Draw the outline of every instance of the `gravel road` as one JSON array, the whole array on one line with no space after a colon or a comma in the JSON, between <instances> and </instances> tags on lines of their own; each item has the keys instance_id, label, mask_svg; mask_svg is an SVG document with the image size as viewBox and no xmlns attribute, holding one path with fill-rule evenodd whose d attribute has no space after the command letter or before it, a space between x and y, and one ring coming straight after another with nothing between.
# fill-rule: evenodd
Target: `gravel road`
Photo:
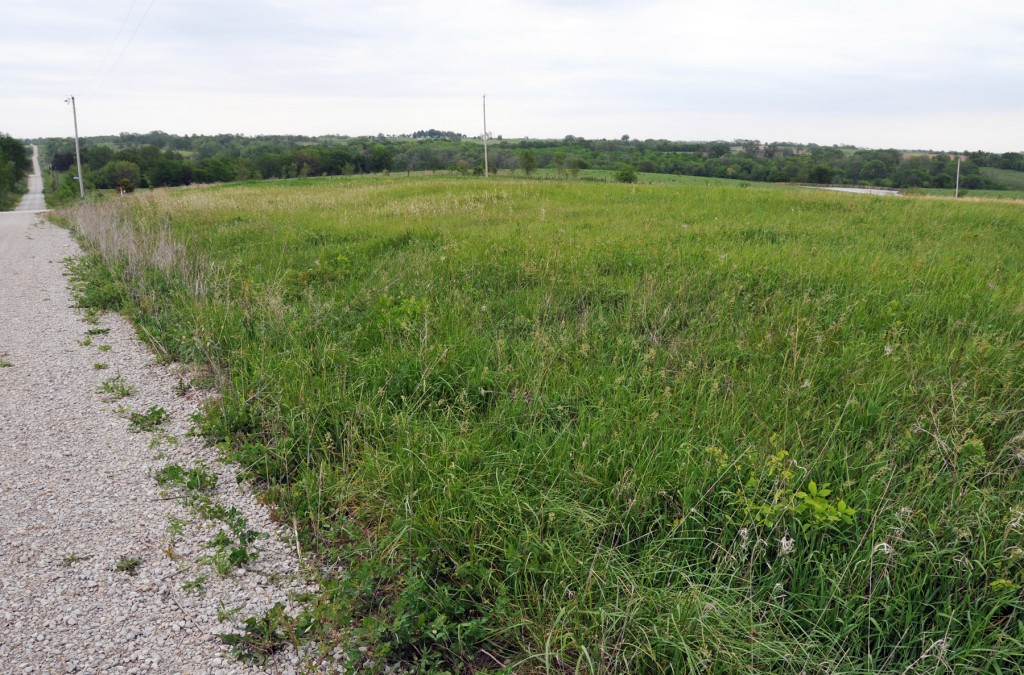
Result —
<instances>
[{"instance_id":1,"label":"gravel road","mask_svg":"<svg viewBox=\"0 0 1024 675\"><path fill-rule=\"evenodd\" d=\"M95 325L86 323L70 298L63 259L80 252L66 231L45 222L37 210L43 208L37 160L35 179L19 211L0 214L0 673L208 673L293 672L307 669L291 648L279 651L263 669L241 663L227 652L217 634L237 630L244 618L264 612L280 600L293 612L292 597L307 590L289 531L273 524L264 509L236 485L233 469L219 462L215 452L186 434L200 398L195 390L182 397L174 392L182 373L158 364L124 320L107 314ZM226 507L236 506L251 528L267 535L257 541L258 559L221 577L209 561L211 540L222 526L186 507L179 494L157 486L153 473L173 462L188 469L204 462L220 479L211 499ZM158 432L130 433L127 412L145 412L155 405L171 414ZM116 402L98 391L102 384L118 375L135 393Z\"/></svg>"}]
</instances>

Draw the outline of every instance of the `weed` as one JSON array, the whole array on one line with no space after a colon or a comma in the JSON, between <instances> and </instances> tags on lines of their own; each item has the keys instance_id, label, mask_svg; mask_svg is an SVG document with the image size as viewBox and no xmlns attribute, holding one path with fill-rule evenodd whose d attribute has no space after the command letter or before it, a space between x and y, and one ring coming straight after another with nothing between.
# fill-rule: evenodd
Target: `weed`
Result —
<instances>
[{"instance_id":1,"label":"weed","mask_svg":"<svg viewBox=\"0 0 1024 675\"><path fill-rule=\"evenodd\" d=\"M191 385L183 379L179 379L173 389L176 396L183 397L191 390Z\"/></svg>"},{"instance_id":2,"label":"weed","mask_svg":"<svg viewBox=\"0 0 1024 675\"><path fill-rule=\"evenodd\" d=\"M74 552L71 552L64 557L62 561L63 566L69 567L76 563L89 560L94 556L90 555L80 555Z\"/></svg>"},{"instance_id":3,"label":"weed","mask_svg":"<svg viewBox=\"0 0 1024 675\"><path fill-rule=\"evenodd\" d=\"M92 339L88 337L81 340L80 340L78 344L83 347L87 347L92 345Z\"/></svg>"},{"instance_id":4,"label":"weed","mask_svg":"<svg viewBox=\"0 0 1024 675\"><path fill-rule=\"evenodd\" d=\"M181 488L191 492L211 492L217 488L218 477L202 464L190 469L184 469L180 464L170 464L157 471L154 477L157 483L162 487L173 486Z\"/></svg>"},{"instance_id":5,"label":"weed","mask_svg":"<svg viewBox=\"0 0 1024 675\"><path fill-rule=\"evenodd\" d=\"M99 393L107 394L108 400L113 401L128 397L135 393L135 389L119 372L117 375L102 382L99 388Z\"/></svg>"},{"instance_id":6,"label":"weed","mask_svg":"<svg viewBox=\"0 0 1024 675\"><path fill-rule=\"evenodd\" d=\"M181 443L177 436L165 433L161 430L157 430L149 442L149 449L154 450L164 445L172 447L177 447Z\"/></svg>"},{"instance_id":7,"label":"weed","mask_svg":"<svg viewBox=\"0 0 1024 675\"><path fill-rule=\"evenodd\" d=\"M13 367L13 363L6 358L9 354L6 352L2 353L4 354L0 354L0 368Z\"/></svg>"},{"instance_id":8,"label":"weed","mask_svg":"<svg viewBox=\"0 0 1024 675\"><path fill-rule=\"evenodd\" d=\"M98 328L91 328L86 330L86 336L106 335L110 332L109 328Z\"/></svg>"},{"instance_id":9,"label":"weed","mask_svg":"<svg viewBox=\"0 0 1024 675\"><path fill-rule=\"evenodd\" d=\"M99 351L104 352L110 351L112 347L109 345L103 344L105 345L100 345L97 347Z\"/></svg>"},{"instance_id":10,"label":"weed","mask_svg":"<svg viewBox=\"0 0 1024 675\"><path fill-rule=\"evenodd\" d=\"M152 406L144 413L130 412L129 417L129 431L134 433L149 432L155 431L165 422L169 419L169 415L162 407L156 406Z\"/></svg>"},{"instance_id":11,"label":"weed","mask_svg":"<svg viewBox=\"0 0 1024 675\"><path fill-rule=\"evenodd\" d=\"M109 364L102 362L97 362L93 364L93 368L96 370L104 370L109 368Z\"/></svg>"},{"instance_id":12,"label":"weed","mask_svg":"<svg viewBox=\"0 0 1024 675\"><path fill-rule=\"evenodd\" d=\"M217 613L217 618L218 622L224 622L233 620L244 608L244 606L240 606L232 608L228 608L221 600L221 606Z\"/></svg>"},{"instance_id":13,"label":"weed","mask_svg":"<svg viewBox=\"0 0 1024 675\"><path fill-rule=\"evenodd\" d=\"M206 584L209 578L205 573L195 578L182 583L182 590L189 593L194 593L198 595L204 594L206 590Z\"/></svg>"},{"instance_id":14,"label":"weed","mask_svg":"<svg viewBox=\"0 0 1024 675\"><path fill-rule=\"evenodd\" d=\"M241 660L261 665L265 664L271 655L290 644L297 644L297 621L286 613L283 603L277 603L261 616L253 616L243 620L244 627L241 633L229 633L220 635L221 640L232 648L233 653Z\"/></svg>"},{"instance_id":15,"label":"weed","mask_svg":"<svg viewBox=\"0 0 1024 675\"><path fill-rule=\"evenodd\" d=\"M114 570L128 574L130 576L135 576L138 572L141 566L142 562L141 558L134 557L136 558L121 557L115 565Z\"/></svg>"},{"instance_id":16,"label":"weed","mask_svg":"<svg viewBox=\"0 0 1024 675\"><path fill-rule=\"evenodd\" d=\"M168 519L168 523L166 529L172 538L176 539L182 535L188 522L180 518L171 515Z\"/></svg>"},{"instance_id":17,"label":"weed","mask_svg":"<svg viewBox=\"0 0 1024 675\"><path fill-rule=\"evenodd\" d=\"M248 527L248 522L235 508L225 509L217 505L207 505L201 511L208 519L220 521L227 525L227 529L222 529L204 546L214 549L214 553L207 558L221 576L227 576L235 568L246 564L257 559L259 554L253 545L262 534Z\"/></svg>"}]
</instances>

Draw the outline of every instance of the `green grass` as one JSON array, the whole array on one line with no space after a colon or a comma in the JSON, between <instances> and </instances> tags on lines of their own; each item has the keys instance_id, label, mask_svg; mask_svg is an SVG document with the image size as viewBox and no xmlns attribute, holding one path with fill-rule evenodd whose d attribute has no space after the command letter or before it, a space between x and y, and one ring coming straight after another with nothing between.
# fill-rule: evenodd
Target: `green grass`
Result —
<instances>
[{"instance_id":1,"label":"green grass","mask_svg":"<svg viewBox=\"0 0 1024 675\"><path fill-rule=\"evenodd\" d=\"M1024 200L1024 190L1004 189L1006 190L990 190L972 189L968 190L962 189L960 192L960 198L977 199L1022 200ZM918 189L923 194L933 196L954 197L956 191L951 188L924 188Z\"/></svg>"},{"instance_id":2,"label":"green grass","mask_svg":"<svg viewBox=\"0 0 1024 675\"><path fill-rule=\"evenodd\" d=\"M1024 191L1024 172L1012 170L989 167L983 167L979 170L983 176L1008 188L1019 191Z\"/></svg>"},{"instance_id":3,"label":"green grass","mask_svg":"<svg viewBox=\"0 0 1024 675\"><path fill-rule=\"evenodd\" d=\"M380 660L416 663L425 670L494 668L506 658L515 672L1012 672L1024 656L1024 344L1024 213L1013 203L881 197L718 184L626 185L587 182L393 178L307 180L172 191L69 211L64 216L109 264L78 264L80 302L124 310L175 359L209 365L224 388L199 425L264 486L284 518L298 522L302 550L343 573L325 576L312 621L323 644L355 638Z\"/></svg>"}]
</instances>

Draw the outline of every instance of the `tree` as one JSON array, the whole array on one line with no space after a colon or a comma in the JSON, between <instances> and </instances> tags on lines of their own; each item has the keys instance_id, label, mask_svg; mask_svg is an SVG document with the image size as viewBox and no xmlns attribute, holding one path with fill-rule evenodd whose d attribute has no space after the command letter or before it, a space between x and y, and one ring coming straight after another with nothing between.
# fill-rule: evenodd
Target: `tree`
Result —
<instances>
[{"instance_id":1,"label":"tree","mask_svg":"<svg viewBox=\"0 0 1024 675\"><path fill-rule=\"evenodd\" d=\"M94 176L95 183L98 188L117 188L124 192L132 192L140 183L140 169L136 163L125 161L112 161L105 165Z\"/></svg>"},{"instance_id":2,"label":"tree","mask_svg":"<svg viewBox=\"0 0 1024 675\"><path fill-rule=\"evenodd\" d=\"M635 168L631 164L625 163L620 166L618 171L616 172L615 177L618 182L625 183L636 183L638 180L638 176Z\"/></svg>"},{"instance_id":3,"label":"tree","mask_svg":"<svg viewBox=\"0 0 1024 675\"><path fill-rule=\"evenodd\" d=\"M824 164L817 164L810 172L808 177L810 182L820 184L826 184L831 183L834 173L833 169L829 166Z\"/></svg>"},{"instance_id":4,"label":"tree","mask_svg":"<svg viewBox=\"0 0 1024 675\"><path fill-rule=\"evenodd\" d=\"M569 161L569 171L572 178L574 179L578 178L579 174L582 169L588 168L588 165L586 161L578 157L575 157Z\"/></svg>"},{"instance_id":5,"label":"tree","mask_svg":"<svg viewBox=\"0 0 1024 675\"><path fill-rule=\"evenodd\" d=\"M565 172L566 164L566 157L565 152L561 150L554 151L552 158L552 163L556 170L558 177L563 177Z\"/></svg>"},{"instance_id":6,"label":"tree","mask_svg":"<svg viewBox=\"0 0 1024 675\"><path fill-rule=\"evenodd\" d=\"M536 168L537 164L535 155L531 149L525 149L519 153L519 164L528 178Z\"/></svg>"}]
</instances>

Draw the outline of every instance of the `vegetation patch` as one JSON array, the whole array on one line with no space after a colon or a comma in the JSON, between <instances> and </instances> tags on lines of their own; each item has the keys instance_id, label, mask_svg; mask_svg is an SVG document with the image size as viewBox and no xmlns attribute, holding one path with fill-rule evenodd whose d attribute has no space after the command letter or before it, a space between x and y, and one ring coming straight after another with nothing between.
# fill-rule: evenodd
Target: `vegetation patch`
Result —
<instances>
[{"instance_id":1,"label":"vegetation patch","mask_svg":"<svg viewBox=\"0 0 1024 675\"><path fill-rule=\"evenodd\" d=\"M120 305L171 357L215 372L222 389L197 421L197 431L224 449L298 530L300 549L323 564L322 590L308 617L257 616L234 646L259 658L294 636L312 635L379 663L400 662L427 672L480 670L650 672L908 672L940 665L954 672L1013 672L1024 657L1024 341L1024 214L1016 204L689 184L655 185L543 181L396 178L319 180L169 192L75 209L66 218L96 243L82 275L81 299ZM210 555L223 557L252 544L241 516L198 497L193 507L224 524ZM186 469L166 480L187 485Z\"/></svg>"},{"instance_id":2,"label":"vegetation patch","mask_svg":"<svg viewBox=\"0 0 1024 675\"><path fill-rule=\"evenodd\" d=\"M134 433L149 432L155 431L165 422L169 419L169 414L161 406L152 406L145 412L129 412L129 431Z\"/></svg>"},{"instance_id":3,"label":"vegetation patch","mask_svg":"<svg viewBox=\"0 0 1024 675\"><path fill-rule=\"evenodd\" d=\"M242 660L264 666L271 655L290 644L299 647L299 641L297 636L298 628L296 620L288 615L283 604L277 603L264 614L250 617L244 620L244 627L241 633L220 634L221 641L231 647L234 654Z\"/></svg>"},{"instance_id":4,"label":"vegetation patch","mask_svg":"<svg viewBox=\"0 0 1024 675\"><path fill-rule=\"evenodd\" d=\"M100 393L106 394L108 400L117 400L131 396L135 393L135 389L119 372L117 375L102 382L99 388ZM101 364L94 364L94 367Z\"/></svg>"},{"instance_id":5,"label":"vegetation patch","mask_svg":"<svg viewBox=\"0 0 1024 675\"><path fill-rule=\"evenodd\" d=\"M142 563L141 558L135 557L121 557L114 566L114 571L123 572L131 576L137 575Z\"/></svg>"}]
</instances>

